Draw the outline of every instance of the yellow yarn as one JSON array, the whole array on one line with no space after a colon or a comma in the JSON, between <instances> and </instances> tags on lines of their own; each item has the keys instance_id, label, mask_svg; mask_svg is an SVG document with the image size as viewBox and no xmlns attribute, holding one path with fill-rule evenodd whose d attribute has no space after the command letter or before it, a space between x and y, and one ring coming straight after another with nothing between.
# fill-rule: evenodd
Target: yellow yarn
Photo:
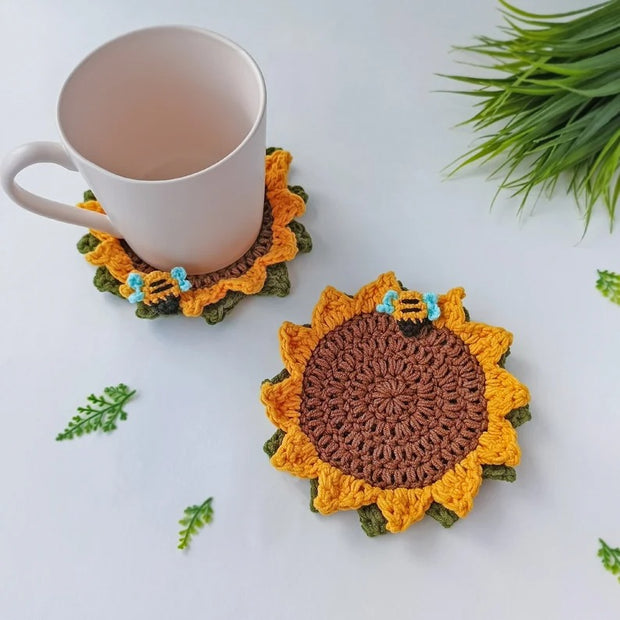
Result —
<instances>
[{"instance_id":1,"label":"yellow yarn","mask_svg":"<svg viewBox=\"0 0 620 620\"><path fill-rule=\"evenodd\" d=\"M355 509L376 503L387 521L387 530L398 533L423 517L433 501L441 504L462 518L470 511L482 480L482 466L487 464L512 466L518 464L520 456L516 432L505 416L514 409L525 406L529 400L528 389L497 364L511 345L512 335L503 329L466 321L462 302L465 292L461 287L453 289L438 299L441 315L435 322L437 328L445 327L461 338L484 371L488 426L479 438L477 447L435 482L421 488L381 489L363 480L344 473L320 458L316 448L300 427L300 406L302 397L304 370L314 350L325 335L358 314L374 312L388 290L404 292L392 272L381 275L376 281L365 286L352 298L329 286L324 290L314 310L310 328L285 322L280 329L281 356L290 376L277 384L265 383L261 390L261 398L270 420L286 433L279 448L270 461L275 467L302 478L318 479L318 493L313 504L320 513L327 514L340 510Z\"/></svg>"},{"instance_id":2,"label":"yellow yarn","mask_svg":"<svg viewBox=\"0 0 620 620\"><path fill-rule=\"evenodd\" d=\"M267 276L267 267L294 259L298 250L295 235L287 226L293 219L304 214L305 204L303 199L289 190L287 182L288 172L292 158L289 152L282 150L277 150L266 157L266 197L271 206L273 218L272 229L272 244L269 252L257 258L249 269L239 277L219 280L211 286L203 288L193 288L185 292L180 292L180 308L184 315L193 317L200 316L205 306L218 302L230 291L238 291L248 295L258 293L264 286ZM85 255L86 260L95 266L105 266L114 278L120 282L125 282L130 273L135 272L140 274L145 282L153 277L136 269L119 240L105 233L91 230L91 232L100 242L95 249ZM87 201L77 205L82 208L102 213L103 209L97 201ZM134 291L124 284L120 289L120 294L127 298ZM156 279L166 277L165 272L157 272Z\"/></svg>"}]
</instances>

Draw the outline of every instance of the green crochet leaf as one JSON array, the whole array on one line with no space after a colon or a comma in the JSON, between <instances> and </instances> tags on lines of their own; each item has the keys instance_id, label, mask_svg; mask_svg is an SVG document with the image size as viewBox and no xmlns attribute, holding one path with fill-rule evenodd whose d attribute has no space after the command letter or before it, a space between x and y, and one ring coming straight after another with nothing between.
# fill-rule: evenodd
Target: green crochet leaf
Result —
<instances>
[{"instance_id":1,"label":"green crochet leaf","mask_svg":"<svg viewBox=\"0 0 620 620\"><path fill-rule=\"evenodd\" d=\"M386 524L387 526L387 521L376 504L372 504L367 506L362 507L357 510L361 527L368 537L374 537L382 535L387 533Z\"/></svg>"},{"instance_id":2,"label":"green crochet leaf","mask_svg":"<svg viewBox=\"0 0 620 620\"><path fill-rule=\"evenodd\" d=\"M357 510L359 517L361 526L365 533L370 537L382 535L387 533L387 521L376 504L372 504L361 508ZM448 528L452 526L459 518L456 514L438 503L433 502L425 514L431 517L440 523L443 527Z\"/></svg>"},{"instance_id":3,"label":"green crochet leaf","mask_svg":"<svg viewBox=\"0 0 620 620\"><path fill-rule=\"evenodd\" d=\"M212 505L213 499L211 496L200 505L195 505L187 507L184 511L184 516L178 523L183 526L179 533L178 549L184 549L188 548L194 536L198 534L199 530L213 521L213 509Z\"/></svg>"},{"instance_id":4,"label":"green crochet leaf","mask_svg":"<svg viewBox=\"0 0 620 620\"><path fill-rule=\"evenodd\" d=\"M607 298L614 303L620 305L620 274L608 271L598 270L598 279L596 283L596 288Z\"/></svg>"},{"instance_id":5,"label":"green crochet leaf","mask_svg":"<svg viewBox=\"0 0 620 620\"><path fill-rule=\"evenodd\" d=\"M270 379L266 379L262 381L261 385L267 382L269 382L272 384L276 384L281 382L290 377L290 374L286 368L284 368L276 375L274 377Z\"/></svg>"},{"instance_id":6,"label":"green crochet leaf","mask_svg":"<svg viewBox=\"0 0 620 620\"><path fill-rule=\"evenodd\" d=\"M90 233L87 233L78 241L77 246L78 251L82 254L86 254L94 250L100 243L100 242L95 236Z\"/></svg>"},{"instance_id":7,"label":"green crochet leaf","mask_svg":"<svg viewBox=\"0 0 620 620\"><path fill-rule=\"evenodd\" d=\"M498 363L498 365L502 368L504 368L508 357L509 357L511 353L511 349L509 347L506 352L502 355Z\"/></svg>"},{"instance_id":8,"label":"green crochet leaf","mask_svg":"<svg viewBox=\"0 0 620 620\"><path fill-rule=\"evenodd\" d=\"M105 266L99 266L96 271L93 281L96 288L102 292L108 292L122 298L122 296L119 291L120 285L118 281L116 280Z\"/></svg>"},{"instance_id":9,"label":"green crochet leaf","mask_svg":"<svg viewBox=\"0 0 620 620\"><path fill-rule=\"evenodd\" d=\"M385 534L389 531L386 529L387 521L376 504L372 504L358 509L358 513L361 527L368 536L373 537ZM427 515L439 522L443 527L448 528L452 526L459 518L456 514L438 503L433 502L426 512Z\"/></svg>"},{"instance_id":10,"label":"green crochet leaf","mask_svg":"<svg viewBox=\"0 0 620 620\"><path fill-rule=\"evenodd\" d=\"M454 512L446 508L442 505L434 501L426 512L426 514L437 521L445 528L450 528L460 518Z\"/></svg>"},{"instance_id":11,"label":"green crochet leaf","mask_svg":"<svg viewBox=\"0 0 620 620\"><path fill-rule=\"evenodd\" d=\"M281 263L269 266L266 269L267 276L262 290L257 294L260 296L271 296L286 297L290 292L290 282L286 263Z\"/></svg>"},{"instance_id":12,"label":"green crochet leaf","mask_svg":"<svg viewBox=\"0 0 620 620\"><path fill-rule=\"evenodd\" d=\"M135 314L138 318L143 319L150 320L155 319L161 315L155 307L147 305L140 301L136 306Z\"/></svg>"},{"instance_id":13,"label":"green crochet leaf","mask_svg":"<svg viewBox=\"0 0 620 620\"><path fill-rule=\"evenodd\" d=\"M514 482L516 479L516 471L514 468L504 465L482 465L482 478L510 482Z\"/></svg>"},{"instance_id":14,"label":"green crochet leaf","mask_svg":"<svg viewBox=\"0 0 620 620\"><path fill-rule=\"evenodd\" d=\"M302 186L296 185L293 186L289 185L288 188L291 192L299 196L303 199L304 203L308 203L308 195L305 191Z\"/></svg>"},{"instance_id":15,"label":"green crochet leaf","mask_svg":"<svg viewBox=\"0 0 620 620\"><path fill-rule=\"evenodd\" d=\"M210 325L214 325L222 321L225 317L245 296L244 294L238 291L229 291L222 300L219 301L204 308L201 316L205 319L206 323Z\"/></svg>"},{"instance_id":16,"label":"green crochet leaf","mask_svg":"<svg viewBox=\"0 0 620 620\"><path fill-rule=\"evenodd\" d=\"M312 512L317 513L319 512L314 505L314 501L318 494L318 479L310 479L310 498L309 507Z\"/></svg>"},{"instance_id":17,"label":"green crochet leaf","mask_svg":"<svg viewBox=\"0 0 620 620\"><path fill-rule=\"evenodd\" d=\"M507 413L506 419L511 423L514 428L516 428L527 422L531 420L531 413L528 404L523 407L515 409L508 414Z\"/></svg>"},{"instance_id":18,"label":"green crochet leaf","mask_svg":"<svg viewBox=\"0 0 620 620\"><path fill-rule=\"evenodd\" d=\"M285 432L280 429L277 429L270 439L265 442L263 446L263 451L267 454L269 458L273 457L281 445L285 435Z\"/></svg>"},{"instance_id":19,"label":"green crochet leaf","mask_svg":"<svg viewBox=\"0 0 620 620\"><path fill-rule=\"evenodd\" d=\"M303 224L295 220L291 221L288 226L292 230L296 237L297 245L299 253L309 253L312 249L312 239L310 235L305 228Z\"/></svg>"},{"instance_id":20,"label":"green crochet leaf","mask_svg":"<svg viewBox=\"0 0 620 620\"><path fill-rule=\"evenodd\" d=\"M387 521L375 503L374 504L358 509L361 527L369 537L373 537L387 533L386 525ZM426 512L426 515L438 521L443 527L448 528L455 524L459 519L457 514L434 501ZM487 465L483 467L483 478L498 480L513 481L516 477L516 473L514 469L506 466L489 466Z\"/></svg>"}]
</instances>

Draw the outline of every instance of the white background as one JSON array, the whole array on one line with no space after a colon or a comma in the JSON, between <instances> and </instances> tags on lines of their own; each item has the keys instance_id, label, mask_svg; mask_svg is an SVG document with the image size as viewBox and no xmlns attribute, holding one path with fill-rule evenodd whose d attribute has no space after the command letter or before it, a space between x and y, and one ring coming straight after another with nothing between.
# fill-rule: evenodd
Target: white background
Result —
<instances>
[{"instance_id":1,"label":"white background","mask_svg":"<svg viewBox=\"0 0 620 620\"><path fill-rule=\"evenodd\" d=\"M541 200L531 217L516 218L516 202L503 197L488 211L496 186L478 169L446 182L439 171L472 142L469 128L452 128L470 113L471 100L432 92L450 86L433 73L459 71L449 46L468 43L474 34L492 33L500 20L495 0L369 1L112 0L68 1L1 0L0 7L0 153L28 140L55 139L55 103L64 79L82 57L109 38L143 26L167 23L193 24L218 31L247 47L263 69L268 88L268 143L288 148L296 156L290 182L302 184L311 196L304 222L314 238L314 251L290 264L291 296L246 300L218 327L183 318L140 322L126 302L98 292L91 284L94 271L74 249L82 230L28 214L0 195L0 614L1 620L235 618L303 619L424 618L619 618L620 586L595 557L599 536L619 546L620 310L595 291L596 268L620 269L620 240L599 212L581 243L583 224L570 197ZM509 328L516 336L508 368L531 388L533 421L519 430L523 459L516 484L485 481L471 515L446 531L429 518L398 535L367 539L353 512L321 517L308 511L308 484L271 468L260 447L273 430L258 399L259 382L281 370L276 329L284 319L305 323L321 290L329 283L350 293L390 268L410 287L441 292L461 284L468 290L467 305L475 319ZM116 433L59 443L53 440L88 393L122 381L139 390L128 408L129 418ZM50 165L23 172L22 182L32 189L72 203L85 188L78 176ZM188 554L176 550L177 523L184 507L214 495L215 519L195 540ZM522 0L524 7L546 10L584 6L583 0Z\"/></svg>"}]
</instances>

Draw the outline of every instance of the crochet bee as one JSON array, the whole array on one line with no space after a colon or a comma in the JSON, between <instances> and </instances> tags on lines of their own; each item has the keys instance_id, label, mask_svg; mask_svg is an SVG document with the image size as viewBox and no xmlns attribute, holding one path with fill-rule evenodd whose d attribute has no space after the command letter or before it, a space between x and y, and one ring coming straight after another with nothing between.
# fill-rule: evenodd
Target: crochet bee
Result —
<instances>
[{"instance_id":1,"label":"crochet bee","mask_svg":"<svg viewBox=\"0 0 620 620\"><path fill-rule=\"evenodd\" d=\"M156 271L142 275L136 272L130 273L125 284L120 289L121 294L134 304L141 302L148 306L156 306L161 313L166 314L174 313L178 310L181 293L187 291L191 288L191 284L187 278L186 270L181 267L175 267L170 272Z\"/></svg>"},{"instance_id":2,"label":"crochet bee","mask_svg":"<svg viewBox=\"0 0 620 620\"><path fill-rule=\"evenodd\" d=\"M399 294L396 290L388 290L384 296L382 303L376 306L376 311L392 315L401 331L407 337L417 337L432 327L432 322L441 316L435 293L421 293L417 291L403 291Z\"/></svg>"}]
</instances>

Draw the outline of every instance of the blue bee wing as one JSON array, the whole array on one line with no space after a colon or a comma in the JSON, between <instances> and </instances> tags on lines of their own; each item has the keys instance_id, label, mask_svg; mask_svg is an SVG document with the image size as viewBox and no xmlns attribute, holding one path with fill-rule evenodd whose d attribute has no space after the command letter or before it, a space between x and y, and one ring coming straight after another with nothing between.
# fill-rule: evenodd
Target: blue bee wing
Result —
<instances>
[{"instance_id":1,"label":"blue bee wing","mask_svg":"<svg viewBox=\"0 0 620 620\"><path fill-rule=\"evenodd\" d=\"M133 304L138 303L144 300L144 293L140 290L144 284L143 278L139 273L135 272L131 272L127 277L126 284L135 291L127 298L129 302Z\"/></svg>"},{"instance_id":2,"label":"blue bee wing","mask_svg":"<svg viewBox=\"0 0 620 620\"><path fill-rule=\"evenodd\" d=\"M392 314L396 310L392 302L398 298L398 293L393 290L388 290L385 294L381 303L376 306L376 311L382 313Z\"/></svg>"},{"instance_id":3,"label":"blue bee wing","mask_svg":"<svg viewBox=\"0 0 620 620\"><path fill-rule=\"evenodd\" d=\"M186 271L183 267L177 266L172 269L170 273L171 277L177 280L183 280L185 279L187 275Z\"/></svg>"},{"instance_id":4,"label":"blue bee wing","mask_svg":"<svg viewBox=\"0 0 620 620\"><path fill-rule=\"evenodd\" d=\"M186 279L187 275L186 270L182 267L178 266L173 268L170 273L171 277L177 281L179 285L180 291L184 292L188 291L192 286L190 282Z\"/></svg>"},{"instance_id":5,"label":"blue bee wing","mask_svg":"<svg viewBox=\"0 0 620 620\"><path fill-rule=\"evenodd\" d=\"M135 304L143 301L144 299L144 293L140 291L132 293L128 298L128 301L133 304Z\"/></svg>"},{"instance_id":6,"label":"blue bee wing","mask_svg":"<svg viewBox=\"0 0 620 620\"><path fill-rule=\"evenodd\" d=\"M438 304L438 298L437 294L433 293L425 293L423 296L423 300L427 307L427 311L429 320L433 321L439 318L441 313Z\"/></svg>"},{"instance_id":7,"label":"blue bee wing","mask_svg":"<svg viewBox=\"0 0 620 620\"><path fill-rule=\"evenodd\" d=\"M131 272L127 277L126 284L130 287L135 290L139 290L143 286L144 282L142 277L139 273L135 272Z\"/></svg>"}]
</instances>

